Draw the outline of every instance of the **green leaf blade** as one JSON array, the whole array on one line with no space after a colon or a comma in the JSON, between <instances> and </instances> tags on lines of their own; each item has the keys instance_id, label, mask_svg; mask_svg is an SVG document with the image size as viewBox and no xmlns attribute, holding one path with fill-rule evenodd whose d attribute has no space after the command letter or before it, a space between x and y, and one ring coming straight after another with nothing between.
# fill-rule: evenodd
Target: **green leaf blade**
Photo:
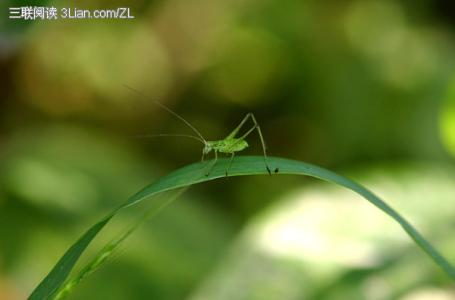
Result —
<instances>
[{"instance_id":1,"label":"green leaf blade","mask_svg":"<svg viewBox=\"0 0 455 300\"><path fill-rule=\"evenodd\" d=\"M57 263L51 271L32 293L28 299L32 300L51 299L66 279L81 255L103 227L108 223L112 216L108 216L101 221L92 226L78 241L71 246Z\"/></svg>"},{"instance_id":2,"label":"green leaf blade","mask_svg":"<svg viewBox=\"0 0 455 300\"><path fill-rule=\"evenodd\" d=\"M147 198L159 193L220 178L225 177L225 171L229 163L229 159L219 159L216 165L208 176L205 175L210 165L210 161L202 162L189 165L175 171L159 179L146 187L131 197L127 201L89 229L76 243L71 246L46 277L33 292L29 298L32 300L51 299L55 293L63 284L79 258L94 238L116 213L123 209L143 201ZM298 161L274 157L268 157L268 163L272 170L278 169L278 173L270 175L271 179L277 175L286 174L310 176L334 183L351 190L360 195L388 215L403 227L406 232L423 251L455 281L455 268L403 217L385 202L364 187L346 178L326 169L310 164ZM264 175L269 176L264 164L263 156L244 156L235 158L227 176Z\"/></svg>"}]
</instances>

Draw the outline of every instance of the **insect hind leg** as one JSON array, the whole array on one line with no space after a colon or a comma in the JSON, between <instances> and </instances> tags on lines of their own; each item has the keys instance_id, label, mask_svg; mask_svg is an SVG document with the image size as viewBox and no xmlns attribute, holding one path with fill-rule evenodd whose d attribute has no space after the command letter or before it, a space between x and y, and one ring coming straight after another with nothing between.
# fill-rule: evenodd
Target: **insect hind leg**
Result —
<instances>
[{"instance_id":1,"label":"insect hind leg","mask_svg":"<svg viewBox=\"0 0 455 300\"><path fill-rule=\"evenodd\" d=\"M255 128L257 131L260 139L263 152L264 162L266 169L270 176L272 174L271 170L267 162L266 146L265 141L263 137L262 132L258 123L253 113L248 113L243 119L239 125L228 135L228 138L233 138L243 126L250 117L252 121L255 125L250 129L238 139L239 141L245 139Z\"/></svg>"},{"instance_id":2,"label":"insect hind leg","mask_svg":"<svg viewBox=\"0 0 455 300\"><path fill-rule=\"evenodd\" d=\"M267 147L265 144L264 138L262 134L261 128L256 120L256 119L252 113L248 113L243 119L240 123L228 136L228 137L233 138L243 126L250 117L254 124L254 126L252 127L245 133L240 137L238 139L239 141L243 140L255 129L256 129L259 135L259 139L261 140L262 151L264 155L264 161L265 167L270 176L272 173L270 170L269 164L267 162Z\"/></svg>"},{"instance_id":3,"label":"insect hind leg","mask_svg":"<svg viewBox=\"0 0 455 300\"><path fill-rule=\"evenodd\" d=\"M264 164L265 164L267 171L269 174L269 175L273 174L271 172L271 170L267 162L266 146L265 141L262 134L260 127L253 114L251 112L250 114L251 118L254 124L260 138L261 143L263 151Z\"/></svg>"}]
</instances>

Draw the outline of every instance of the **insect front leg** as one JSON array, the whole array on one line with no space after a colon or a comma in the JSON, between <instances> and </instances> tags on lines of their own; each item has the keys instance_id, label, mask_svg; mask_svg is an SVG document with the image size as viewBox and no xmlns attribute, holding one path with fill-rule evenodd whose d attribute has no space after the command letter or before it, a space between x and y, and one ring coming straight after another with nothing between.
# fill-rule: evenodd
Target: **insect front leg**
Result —
<instances>
[{"instance_id":1,"label":"insect front leg","mask_svg":"<svg viewBox=\"0 0 455 300\"><path fill-rule=\"evenodd\" d=\"M211 164L205 176L208 177L211 172L214 166L216 165L218 157L217 159L217 152L215 149L214 154L215 155L213 163Z\"/></svg>"}]
</instances>

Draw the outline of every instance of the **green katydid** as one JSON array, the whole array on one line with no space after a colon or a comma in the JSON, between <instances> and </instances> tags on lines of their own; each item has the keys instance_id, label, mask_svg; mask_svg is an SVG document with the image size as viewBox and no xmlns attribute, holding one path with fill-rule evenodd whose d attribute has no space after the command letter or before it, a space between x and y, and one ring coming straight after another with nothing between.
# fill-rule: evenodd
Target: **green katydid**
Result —
<instances>
[{"instance_id":1,"label":"green katydid","mask_svg":"<svg viewBox=\"0 0 455 300\"><path fill-rule=\"evenodd\" d=\"M227 168L225 172L227 176L236 152L239 152L245 149L249 146L245 139L255 130L257 131L261 142L263 152L264 162L267 172L271 175L270 167L267 162L266 145L259 125L255 117L252 113L248 113L234 130L227 136L223 139L210 141L206 140L198 130L191 124L181 116L160 102L155 100L153 100L156 104L176 117L188 126L191 130L197 134L197 136L182 134L167 134L145 135L145 137L173 136L176 137L188 137L199 141L205 146L202 150L202 156L201 161L204 161L204 157L213 150L214 154L214 158L213 162L209 167L205 175L208 176L217 162L218 157L218 153L222 153L230 155L230 160ZM250 118L254 125L239 137L235 137ZM144 94L135 89L126 85L124 86L139 95L148 99ZM278 173L278 168L275 168L274 173Z\"/></svg>"}]
</instances>

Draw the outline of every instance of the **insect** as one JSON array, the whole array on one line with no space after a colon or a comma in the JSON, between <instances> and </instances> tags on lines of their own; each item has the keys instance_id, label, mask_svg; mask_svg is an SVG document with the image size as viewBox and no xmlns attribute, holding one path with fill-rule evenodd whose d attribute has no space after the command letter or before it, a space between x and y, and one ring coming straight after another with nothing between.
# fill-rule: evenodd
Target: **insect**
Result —
<instances>
[{"instance_id":1,"label":"insect","mask_svg":"<svg viewBox=\"0 0 455 300\"><path fill-rule=\"evenodd\" d=\"M227 177L235 155L235 154L247 148L249 145L245 139L255 130L257 131L261 142L263 153L264 162L267 172L271 175L271 170L267 162L266 145L259 125L255 117L252 113L248 113L231 133L223 139L210 141L205 139L199 131L191 124L181 116L163 104L155 100L154 101L156 104L176 117L188 126L197 136L182 134L168 134L146 135L144 137L170 136L181 137L188 137L200 141L204 146L202 150L202 156L201 161L203 161L206 155L213 151L214 153L214 159L204 176L207 176L210 174L217 162L219 153L230 155L230 158L228 166L225 172ZM243 128L248 120L251 120L253 124L243 135L236 137L241 129ZM143 97L149 98L135 89L125 85L125 87ZM278 173L278 169L274 169L274 173Z\"/></svg>"}]
</instances>

